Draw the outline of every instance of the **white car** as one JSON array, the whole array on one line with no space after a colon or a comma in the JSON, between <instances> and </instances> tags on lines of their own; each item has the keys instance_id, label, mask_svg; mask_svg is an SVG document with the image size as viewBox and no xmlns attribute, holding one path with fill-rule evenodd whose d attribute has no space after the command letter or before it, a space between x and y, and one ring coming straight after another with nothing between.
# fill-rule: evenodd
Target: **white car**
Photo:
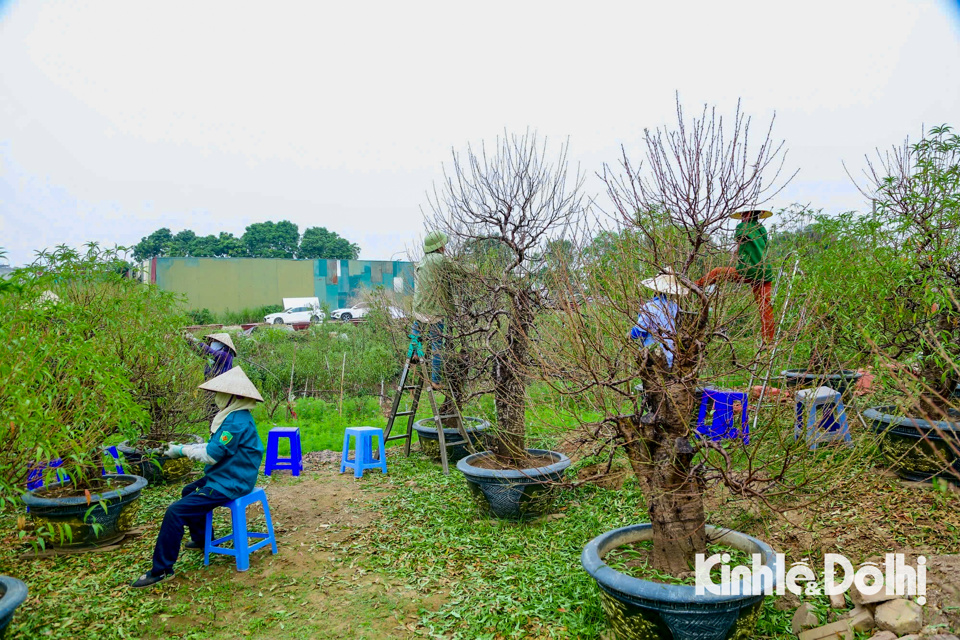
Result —
<instances>
[{"instance_id":1,"label":"white car","mask_svg":"<svg viewBox=\"0 0 960 640\"><path fill-rule=\"evenodd\" d=\"M348 321L355 319L363 318L366 314L370 312L373 307L370 302L361 302L349 308L343 308L337 309L331 312L331 319L337 320ZM396 319L406 317L401 309L389 305L388 309L392 318Z\"/></svg>"},{"instance_id":2,"label":"white car","mask_svg":"<svg viewBox=\"0 0 960 640\"><path fill-rule=\"evenodd\" d=\"M309 306L300 306L288 308L281 312L266 315L263 322L275 324L287 324L313 322L316 323L322 322L325 317L325 313L321 310L315 307Z\"/></svg>"}]
</instances>

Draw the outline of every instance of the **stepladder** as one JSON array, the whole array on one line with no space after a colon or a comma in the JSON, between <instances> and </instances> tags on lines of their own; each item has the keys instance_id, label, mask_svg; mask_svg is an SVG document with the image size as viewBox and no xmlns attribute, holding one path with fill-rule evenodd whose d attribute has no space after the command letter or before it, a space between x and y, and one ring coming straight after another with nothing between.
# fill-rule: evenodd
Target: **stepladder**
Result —
<instances>
[{"instance_id":1,"label":"stepladder","mask_svg":"<svg viewBox=\"0 0 960 640\"><path fill-rule=\"evenodd\" d=\"M454 391L444 382L441 386L446 399L442 406L438 404L424 355L422 349L418 346L409 350L394 396L384 435L384 443L396 440L404 440L404 455L409 458L417 413L422 395L426 391L437 432L441 464L444 474L449 474L448 448L464 444L472 452L473 444L467 434L457 405ZM393 434L397 419L406 419L406 430L402 433ZM458 436L452 441L447 441L445 430L455 425ZM407 408L401 409L405 397L410 398Z\"/></svg>"}]
</instances>

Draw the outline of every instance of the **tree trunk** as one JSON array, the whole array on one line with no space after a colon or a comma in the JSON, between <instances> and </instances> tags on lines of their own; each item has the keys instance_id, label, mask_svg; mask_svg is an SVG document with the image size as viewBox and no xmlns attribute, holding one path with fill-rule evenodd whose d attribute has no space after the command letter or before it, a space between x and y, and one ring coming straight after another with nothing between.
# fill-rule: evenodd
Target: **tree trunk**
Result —
<instances>
[{"instance_id":1,"label":"tree trunk","mask_svg":"<svg viewBox=\"0 0 960 640\"><path fill-rule=\"evenodd\" d=\"M706 551L705 520L701 489L696 478L689 474L694 451L686 437L678 437L660 447L654 461L654 468L648 500L648 510L653 528L653 540L654 544L653 563L655 569L675 575L695 569L695 555Z\"/></svg>"},{"instance_id":2,"label":"tree trunk","mask_svg":"<svg viewBox=\"0 0 960 640\"><path fill-rule=\"evenodd\" d=\"M494 394L497 419L497 431L493 452L501 463L518 468L522 468L526 453L525 424L525 368L528 357L528 339L532 318L528 295L521 291L511 296L511 313L506 330L506 349L496 357L494 364Z\"/></svg>"},{"instance_id":3,"label":"tree trunk","mask_svg":"<svg viewBox=\"0 0 960 640\"><path fill-rule=\"evenodd\" d=\"M654 551L652 561L655 569L675 576L695 568L695 555L706 551L705 518L702 497L703 488L699 479L692 471L693 448L690 443L689 424L697 403L696 393L684 383L662 374L668 370L662 354L643 351L640 362L645 392L644 415L623 417L617 420L618 430L625 441L625 450L635 473L643 486L653 530Z\"/></svg>"}]
</instances>

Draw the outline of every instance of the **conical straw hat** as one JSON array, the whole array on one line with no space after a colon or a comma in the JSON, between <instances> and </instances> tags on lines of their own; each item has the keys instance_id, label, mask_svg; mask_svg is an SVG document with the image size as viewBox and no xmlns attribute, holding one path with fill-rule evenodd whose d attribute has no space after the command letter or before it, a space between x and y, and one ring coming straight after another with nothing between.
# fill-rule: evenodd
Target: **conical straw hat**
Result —
<instances>
[{"instance_id":1,"label":"conical straw hat","mask_svg":"<svg viewBox=\"0 0 960 640\"><path fill-rule=\"evenodd\" d=\"M263 399L259 392L240 367L233 367L232 369L200 385L199 388L210 391L227 393L232 395L250 398L263 403Z\"/></svg>"},{"instance_id":2,"label":"conical straw hat","mask_svg":"<svg viewBox=\"0 0 960 640\"><path fill-rule=\"evenodd\" d=\"M743 219L747 214L756 213L760 219L765 219L773 216L773 212L766 210L747 210L730 214L730 218L737 219Z\"/></svg>"},{"instance_id":3,"label":"conical straw hat","mask_svg":"<svg viewBox=\"0 0 960 640\"><path fill-rule=\"evenodd\" d=\"M676 276L668 273L659 275L655 277L643 280L640 284L645 287L661 293L683 296L687 295L690 290L679 282Z\"/></svg>"},{"instance_id":4,"label":"conical straw hat","mask_svg":"<svg viewBox=\"0 0 960 640\"><path fill-rule=\"evenodd\" d=\"M214 340L220 342L226 346L232 351L234 355L237 355L237 351L229 334L227 333L214 333L205 335L204 338L208 343Z\"/></svg>"}]
</instances>

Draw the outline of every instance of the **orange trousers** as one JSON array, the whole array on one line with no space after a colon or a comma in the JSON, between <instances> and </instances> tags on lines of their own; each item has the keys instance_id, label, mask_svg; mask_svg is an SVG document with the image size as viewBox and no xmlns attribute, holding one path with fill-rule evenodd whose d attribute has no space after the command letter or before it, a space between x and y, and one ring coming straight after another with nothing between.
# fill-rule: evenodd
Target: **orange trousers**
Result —
<instances>
[{"instance_id":1,"label":"orange trousers","mask_svg":"<svg viewBox=\"0 0 960 640\"><path fill-rule=\"evenodd\" d=\"M772 283L768 282L763 283L752 280L737 273L734 267L720 267L712 270L705 276L696 282L697 286L701 287L721 281L731 281L751 285L754 297L760 313L762 337L765 343L769 344L774 341L775 334L774 319L771 298Z\"/></svg>"}]
</instances>

